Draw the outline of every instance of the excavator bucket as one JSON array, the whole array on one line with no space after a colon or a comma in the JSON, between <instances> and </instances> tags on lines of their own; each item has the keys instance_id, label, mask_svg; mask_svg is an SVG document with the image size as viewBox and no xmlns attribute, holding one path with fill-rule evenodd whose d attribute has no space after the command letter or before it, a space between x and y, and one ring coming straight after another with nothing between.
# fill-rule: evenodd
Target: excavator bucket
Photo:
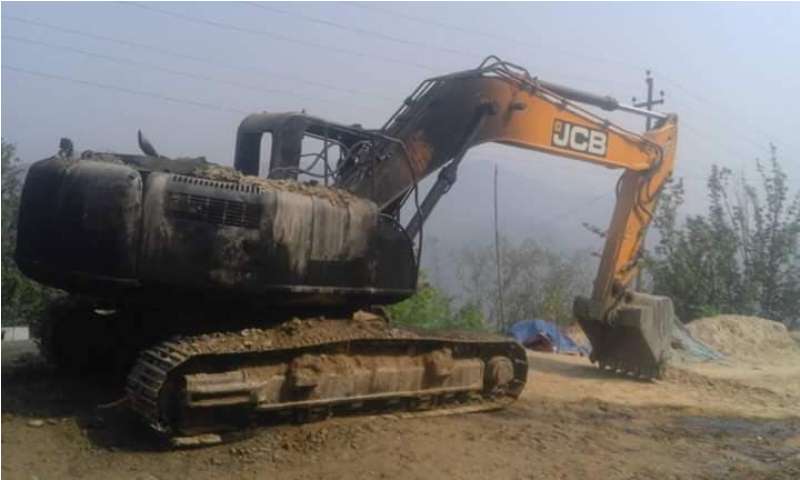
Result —
<instances>
[{"instance_id":1,"label":"excavator bucket","mask_svg":"<svg viewBox=\"0 0 800 480\"><path fill-rule=\"evenodd\" d=\"M674 318L674 309L670 298L634 292L626 295L625 301L614 309L607 319L603 318L601 312L592 307L592 302L585 298L577 298L575 304L575 313L579 322L592 344L592 352L590 359L602 368L642 378L661 378L671 351L671 331Z\"/></svg>"}]
</instances>

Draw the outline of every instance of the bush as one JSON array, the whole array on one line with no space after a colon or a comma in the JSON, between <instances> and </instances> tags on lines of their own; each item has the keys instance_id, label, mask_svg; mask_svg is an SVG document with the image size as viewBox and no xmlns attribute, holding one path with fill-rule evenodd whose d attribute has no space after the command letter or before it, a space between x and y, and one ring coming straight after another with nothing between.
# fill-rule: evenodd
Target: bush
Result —
<instances>
[{"instance_id":1,"label":"bush","mask_svg":"<svg viewBox=\"0 0 800 480\"><path fill-rule=\"evenodd\" d=\"M17 225L22 185L23 173L19 160L15 155L15 147L11 144L2 141L2 324L6 326L27 324L34 318L42 314L52 290L48 289L24 276L17 267L13 258L16 245Z\"/></svg>"},{"instance_id":2,"label":"bush","mask_svg":"<svg viewBox=\"0 0 800 480\"><path fill-rule=\"evenodd\" d=\"M399 303L389 306L387 309L393 321L402 325L426 329L443 330L485 330L483 315L480 309L470 304L465 305L453 311L452 299L436 288L427 281L424 272L421 271L418 290L413 296Z\"/></svg>"}]
</instances>

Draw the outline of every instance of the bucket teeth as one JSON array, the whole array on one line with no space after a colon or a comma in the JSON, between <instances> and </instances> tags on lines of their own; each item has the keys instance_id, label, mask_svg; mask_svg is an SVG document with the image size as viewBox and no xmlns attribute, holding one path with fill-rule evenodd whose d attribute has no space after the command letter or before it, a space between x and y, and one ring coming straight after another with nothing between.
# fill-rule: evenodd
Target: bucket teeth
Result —
<instances>
[{"instance_id":1,"label":"bucket teeth","mask_svg":"<svg viewBox=\"0 0 800 480\"><path fill-rule=\"evenodd\" d=\"M576 299L574 313L592 345L591 360L597 363L602 370L607 369L627 377L651 379L663 377L664 366L670 355L671 333L675 320L672 303L669 298L632 292L628 292L623 301L607 312L601 304L585 298Z\"/></svg>"},{"instance_id":2,"label":"bucket teeth","mask_svg":"<svg viewBox=\"0 0 800 480\"><path fill-rule=\"evenodd\" d=\"M616 359L612 360L598 361L598 367L602 370L609 370L622 376L631 377L638 379L660 379L663 375L663 369L656 367L650 367L629 363Z\"/></svg>"}]
</instances>

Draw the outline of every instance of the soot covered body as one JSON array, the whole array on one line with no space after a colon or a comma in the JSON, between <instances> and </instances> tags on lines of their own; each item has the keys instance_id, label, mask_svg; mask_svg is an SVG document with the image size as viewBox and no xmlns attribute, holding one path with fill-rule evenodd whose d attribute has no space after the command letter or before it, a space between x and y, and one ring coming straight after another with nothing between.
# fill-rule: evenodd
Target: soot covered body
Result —
<instances>
[{"instance_id":1,"label":"soot covered body","mask_svg":"<svg viewBox=\"0 0 800 480\"><path fill-rule=\"evenodd\" d=\"M52 157L32 166L23 193L17 261L24 273L44 283L73 292L112 298L135 298L147 303L148 298L179 294L199 294L213 298L239 297L275 305L318 303L359 306L396 301L412 294L415 284L415 263L409 239L391 220L380 215L374 203L338 189L244 176L230 169L196 160L169 160L128 155L89 154L79 158Z\"/></svg>"}]
</instances>

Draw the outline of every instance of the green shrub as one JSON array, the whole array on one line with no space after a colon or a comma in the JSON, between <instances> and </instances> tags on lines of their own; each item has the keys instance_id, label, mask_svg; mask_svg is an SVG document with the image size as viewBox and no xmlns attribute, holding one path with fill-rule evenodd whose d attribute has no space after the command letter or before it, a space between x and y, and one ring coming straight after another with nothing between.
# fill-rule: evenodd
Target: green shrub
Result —
<instances>
[{"instance_id":1,"label":"green shrub","mask_svg":"<svg viewBox=\"0 0 800 480\"><path fill-rule=\"evenodd\" d=\"M401 302L387 307L388 311L393 322L403 325L425 329L442 330L485 330L483 315L479 308L471 304L467 304L453 311L452 299L436 288L427 281L423 272L421 271L418 290L413 296Z\"/></svg>"},{"instance_id":2,"label":"green shrub","mask_svg":"<svg viewBox=\"0 0 800 480\"><path fill-rule=\"evenodd\" d=\"M15 147L3 140L2 145L2 303L2 324L6 326L27 324L34 318L42 314L51 290L25 277L18 269L13 258L16 245L17 225L23 176L23 172L19 160L15 155Z\"/></svg>"}]
</instances>

